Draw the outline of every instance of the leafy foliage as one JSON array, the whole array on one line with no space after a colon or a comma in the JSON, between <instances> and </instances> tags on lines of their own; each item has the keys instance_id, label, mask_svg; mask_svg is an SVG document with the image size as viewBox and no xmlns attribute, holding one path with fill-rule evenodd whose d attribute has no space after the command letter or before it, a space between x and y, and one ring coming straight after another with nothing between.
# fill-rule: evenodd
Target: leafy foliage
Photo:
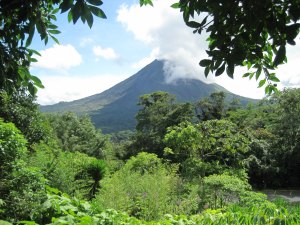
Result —
<instances>
[{"instance_id":1,"label":"leafy foliage","mask_svg":"<svg viewBox=\"0 0 300 225\"><path fill-rule=\"evenodd\" d=\"M59 115L48 115L50 123L59 142L60 147L65 151L75 152L76 151L81 152L94 157L99 158L109 157L110 150L111 146L107 136L103 135L100 130L97 130L91 121L90 117L84 116L79 117L72 113L66 113Z\"/></svg>"},{"instance_id":2,"label":"leafy foliage","mask_svg":"<svg viewBox=\"0 0 300 225\"><path fill-rule=\"evenodd\" d=\"M77 175L76 173L75 179L78 180L82 181L82 189L86 189L87 191L86 197L90 200L94 198L100 187L100 182L104 177L106 169L106 167L104 161L100 160L94 160L89 164L85 165L85 166Z\"/></svg>"},{"instance_id":3,"label":"leafy foliage","mask_svg":"<svg viewBox=\"0 0 300 225\"><path fill-rule=\"evenodd\" d=\"M205 192L201 194L207 199L203 200L209 205L205 206L214 209L221 208L229 203L238 202L241 200L241 195L250 190L250 185L246 182L236 177L225 174L219 175L215 174L206 177L203 179L204 191Z\"/></svg>"},{"instance_id":4,"label":"leafy foliage","mask_svg":"<svg viewBox=\"0 0 300 225\"><path fill-rule=\"evenodd\" d=\"M278 201L274 203L267 201L265 195L251 191L246 170L248 169L251 183L275 186L297 185L297 178L299 169L298 156L299 89L290 89L262 101L256 106L249 106L244 109L233 108L230 112L226 111L227 119L209 120L196 124L187 121L190 117L181 115L184 121L168 128L164 127L166 136L162 140L166 146L163 159L152 153L141 152L124 163L114 159L112 149L104 149L103 161L76 151L62 151L56 143L56 139L67 140L74 138L73 148L79 146L76 150L89 146L86 137L92 142L104 136L94 128L88 118L79 118L74 115L49 116L55 131L62 132L45 138L43 133L41 141L31 143L31 153L26 148L26 141L19 130L11 123L0 122L0 219L19 224L180 224L299 224L299 206L292 206ZM156 101L145 101L145 108L160 105L164 113L164 98L158 94ZM18 104L18 115L26 114L26 107L31 108L31 104ZM148 122L155 121L159 125L160 114L155 120L142 120L145 127L151 127ZM154 111L149 110L146 119L161 111L157 107ZM35 133L27 132L28 139L34 137ZM222 109L222 104L216 104L217 108ZM150 95L143 100L151 100ZM186 214L179 217L175 214ZM169 121L177 121L175 117ZM88 202L81 199L93 200ZM64 130L58 127L59 123Z\"/></svg>"},{"instance_id":5,"label":"leafy foliage","mask_svg":"<svg viewBox=\"0 0 300 225\"><path fill-rule=\"evenodd\" d=\"M0 92L0 115L4 120L6 122L10 122L14 123L17 128L22 132L28 142L29 145L43 141L44 142L49 142L51 138L51 133L52 131L45 117L39 112L38 105L34 103L35 99L32 96L28 95L22 91L9 95L5 92Z\"/></svg>"},{"instance_id":6,"label":"leafy foliage","mask_svg":"<svg viewBox=\"0 0 300 225\"><path fill-rule=\"evenodd\" d=\"M88 197L88 192L86 192L86 188L83 189L83 186L90 186L94 182L89 176L86 172L86 168L93 163L96 159L88 156L85 154L77 152L64 152L59 149L54 150L46 144L42 143L34 146L34 153L30 155L27 160L29 164L40 169L40 170L48 181L48 183L51 187L56 188L70 195L82 198ZM81 179L77 180L76 181L76 177ZM82 173L82 176L77 175Z\"/></svg>"},{"instance_id":7,"label":"leafy foliage","mask_svg":"<svg viewBox=\"0 0 300 225\"><path fill-rule=\"evenodd\" d=\"M186 25L194 29L194 33L201 34L204 29L209 34L207 55L208 53L209 59L204 59L199 62L200 66L205 67L205 74L206 76L211 72L218 76L226 72L229 77L233 78L235 66L247 66L248 70L251 69L255 70L244 74L245 77L260 79L262 72L264 73L264 77L258 82L260 87L267 83L265 91L268 95L276 90L276 83L280 80L269 70L274 70L277 66L286 62L286 50L287 44L296 45L295 41L299 33L300 23L300 5L298 0L271 1L271 0L255 2L257 1L209 1L201 0L197 1L191 0L181 0L173 5L174 8L179 8L182 13Z\"/></svg>"},{"instance_id":8,"label":"leafy foliage","mask_svg":"<svg viewBox=\"0 0 300 225\"><path fill-rule=\"evenodd\" d=\"M101 0L48 0L38 1L30 0L25 2L19 1L1 1L0 6L0 22L2 30L0 36L0 48L1 58L0 69L1 73L0 80L0 91L5 90L10 94L21 88L26 89L32 96L37 92L37 88L44 88L39 78L30 74L29 70L30 62L37 62L33 55L39 55L38 52L29 48L35 32L39 34L42 40L47 44L49 37L58 43L56 36L60 32L55 24L56 18L56 14L60 11L61 13L68 12L69 21L76 23L79 18L85 23L86 21L91 28L93 21L93 16L103 18L107 18L99 6L103 4Z\"/></svg>"},{"instance_id":9,"label":"leafy foliage","mask_svg":"<svg viewBox=\"0 0 300 225\"><path fill-rule=\"evenodd\" d=\"M237 128L234 124L224 120L212 120L204 122L195 125L188 123L182 123L178 126L170 127L164 139L167 147L165 150L166 154L173 154L177 160L183 160L189 158L196 158L205 163L211 163L215 166L220 165L219 169L223 168L242 168L244 155L249 150L248 147L249 141ZM201 174L205 175L205 170L203 170Z\"/></svg>"},{"instance_id":10,"label":"leafy foliage","mask_svg":"<svg viewBox=\"0 0 300 225\"><path fill-rule=\"evenodd\" d=\"M0 119L0 195L4 205L3 210L1 205L0 215L0 219L7 218L17 221L21 219L32 219L35 215L40 213L39 208L40 204L46 196L44 191L45 185L45 179L41 173L35 168L29 167L24 161L27 152L26 145L26 141L17 128L11 123L5 123Z\"/></svg>"},{"instance_id":11,"label":"leafy foliage","mask_svg":"<svg viewBox=\"0 0 300 225\"><path fill-rule=\"evenodd\" d=\"M0 118L0 150L1 148L0 155L0 176L1 178L11 172L14 167L14 163L25 156L27 151L26 146L26 141L22 135L21 135L19 130L11 123L4 123Z\"/></svg>"},{"instance_id":12,"label":"leafy foliage","mask_svg":"<svg viewBox=\"0 0 300 225\"><path fill-rule=\"evenodd\" d=\"M201 121L205 121L215 119L222 119L225 115L226 106L225 101L226 94L223 92L217 92L210 94L210 96L209 97L205 97L201 99L197 102L195 104L196 115Z\"/></svg>"},{"instance_id":13,"label":"leafy foliage","mask_svg":"<svg viewBox=\"0 0 300 225\"><path fill-rule=\"evenodd\" d=\"M276 153L279 164L281 171L283 180L285 180L287 186L296 186L300 185L300 130L300 89L287 89L278 95L274 97L273 101L274 101L278 104L278 108L276 114L277 115L274 119L274 123L271 128L271 132L277 136L271 148L277 149ZM291 177L287 180L286 177Z\"/></svg>"},{"instance_id":14,"label":"leafy foliage","mask_svg":"<svg viewBox=\"0 0 300 225\"><path fill-rule=\"evenodd\" d=\"M266 225L275 224L296 224L300 221L299 212L295 206L290 210L289 210L281 205L278 206L269 202L253 205L253 207L246 207L235 205L227 207L226 210L222 209L213 210L209 209L200 214L197 214L192 216L167 214L159 221L145 221L132 217L125 213L121 213L115 210L110 209L99 213L95 213L92 206L87 202L72 198L54 189L48 188L48 199L42 206L44 216L41 221L50 225L55 224L107 224L145 225L164 225L189 224L193 225L197 224L202 225L214 225L231 224L235 225L258 224ZM21 221L20 224L30 225L38 224L33 221Z\"/></svg>"},{"instance_id":15,"label":"leafy foliage","mask_svg":"<svg viewBox=\"0 0 300 225\"><path fill-rule=\"evenodd\" d=\"M133 145L129 147L138 152L144 151L154 153L161 157L163 156L163 152L164 144L162 140L166 132L167 127L179 124L181 122L188 120L192 117L192 109L191 104L187 103L183 104L175 103L175 97L165 92L154 92L154 93L141 96L138 104L143 107L138 113L136 117L137 121L136 132L136 136Z\"/></svg>"},{"instance_id":16,"label":"leafy foliage","mask_svg":"<svg viewBox=\"0 0 300 225\"><path fill-rule=\"evenodd\" d=\"M298 186L299 182L298 177L299 165L298 161L299 157L299 134L299 89L287 89L280 93L276 94L269 98L263 100L256 106L250 106L244 109L239 109L234 112L230 112L228 119L235 123L241 128L247 131L248 136L250 139L250 149L246 163L249 170L250 180L251 184L261 187L283 187Z\"/></svg>"},{"instance_id":17,"label":"leafy foliage","mask_svg":"<svg viewBox=\"0 0 300 225\"><path fill-rule=\"evenodd\" d=\"M102 182L102 186L94 202L95 207L99 210L113 208L118 210L127 212L129 215L148 220L161 218L164 214L176 210L176 183L178 179L175 168L171 168L163 164L154 154L144 153L140 153L135 157L131 158L122 169L113 174L112 178L104 178Z\"/></svg>"}]
</instances>

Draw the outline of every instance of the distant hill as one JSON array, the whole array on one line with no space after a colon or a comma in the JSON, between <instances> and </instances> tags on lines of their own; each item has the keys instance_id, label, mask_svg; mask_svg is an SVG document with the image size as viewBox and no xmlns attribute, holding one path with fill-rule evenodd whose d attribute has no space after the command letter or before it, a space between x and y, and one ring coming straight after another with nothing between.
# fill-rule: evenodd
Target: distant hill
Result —
<instances>
[{"instance_id":1,"label":"distant hill","mask_svg":"<svg viewBox=\"0 0 300 225\"><path fill-rule=\"evenodd\" d=\"M61 102L57 104L45 106L41 106L41 112L62 112L71 111L80 114L89 114L96 127L101 128L104 133L110 133L123 130L134 129L135 127L135 116L139 108L137 104L139 96L156 91L165 91L175 95L178 101L183 102L193 102L214 92L223 91L227 93L228 99L235 97L239 98L242 104L245 104L250 101L254 101L254 100L235 95L231 93L222 87L216 84L207 84L199 80L193 79L179 79L172 83L166 83L163 69L164 63L163 61L155 60L132 76L109 89L99 94L94 95L81 99L70 102Z\"/></svg>"}]
</instances>

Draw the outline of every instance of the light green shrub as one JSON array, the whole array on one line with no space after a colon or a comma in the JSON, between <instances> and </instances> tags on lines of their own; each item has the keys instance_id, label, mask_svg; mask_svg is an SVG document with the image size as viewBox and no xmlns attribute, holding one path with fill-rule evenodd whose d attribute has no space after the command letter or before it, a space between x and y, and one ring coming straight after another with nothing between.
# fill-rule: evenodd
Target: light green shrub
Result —
<instances>
[{"instance_id":1,"label":"light green shrub","mask_svg":"<svg viewBox=\"0 0 300 225\"><path fill-rule=\"evenodd\" d=\"M100 190L94 202L94 206L98 209L106 209L113 208L120 211L124 211L133 216L147 220L159 219L165 214L171 212L176 212L177 202L176 190L178 179L174 169L167 169L165 165L153 154L145 153L141 153L128 161L123 168L110 177L105 178L101 183L102 188Z\"/></svg>"},{"instance_id":2,"label":"light green shrub","mask_svg":"<svg viewBox=\"0 0 300 225\"><path fill-rule=\"evenodd\" d=\"M33 219L40 212L39 209L41 204L46 197L45 186L46 180L37 168L30 167L24 162L27 156L26 141L18 129L11 123L5 123L0 120L0 192L1 200L0 219L15 221L22 219Z\"/></svg>"},{"instance_id":3,"label":"light green shrub","mask_svg":"<svg viewBox=\"0 0 300 225\"><path fill-rule=\"evenodd\" d=\"M203 203L206 207L215 209L217 208L221 208L231 203L236 203L240 201L241 197L246 191L250 191L251 187L246 181L234 176L223 174L219 175L215 174L207 177L204 177L203 182L203 189L200 194L203 198Z\"/></svg>"}]
</instances>

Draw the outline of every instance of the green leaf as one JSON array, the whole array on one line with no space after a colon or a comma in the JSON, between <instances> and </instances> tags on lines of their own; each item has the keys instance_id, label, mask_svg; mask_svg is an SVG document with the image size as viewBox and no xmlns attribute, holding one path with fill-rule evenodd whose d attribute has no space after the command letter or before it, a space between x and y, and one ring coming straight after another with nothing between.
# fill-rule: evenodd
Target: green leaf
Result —
<instances>
[{"instance_id":1,"label":"green leaf","mask_svg":"<svg viewBox=\"0 0 300 225\"><path fill-rule=\"evenodd\" d=\"M206 79L209 73L210 69L210 68L211 67L207 66L204 71L204 72Z\"/></svg>"},{"instance_id":2,"label":"green leaf","mask_svg":"<svg viewBox=\"0 0 300 225\"><path fill-rule=\"evenodd\" d=\"M35 96L37 92L37 88L30 82L28 83L28 87L29 93L33 96Z\"/></svg>"},{"instance_id":3,"label":"green leaf","mask_svg":"<svg viewBox=\"0 0 300 225\"><path fill-rule=\"evenodd\" d=\"M81 6L79 1L77 1L77 2L71 10L72 14L72 19L74 24L77 22L81 14Z\"/></svg>"},{"instance_id":4,"label":"green leaf","mask_svg":"<svg viewBox=\"0 0 300 225\"><path fill-rule=\"evenodd\" d=\"M275 67L282 63L286 57L286 49L285 45L282 45L280 46L275 58L273 63Z\"/></svg>"},{"instance_id":5,"label":"green leaf","mask_svg":"<svg viewBox=\"0 0 300 225\"><path fill-rule=\"evenodd\" d=\"M206 67L210 65L211 64L211 60L207 59L204 59L200 61L199 64L201 67Z\"/></svg>"},{"instance_id":6,"label":"green leaf","mask_svg":"<svg viewBox=\"0 0 300 225\"><path fill-rule=\"evenodd\" d=\"M292 41L296 38L299 33L300 25L299 23L295 23L295 24L290 25L286 27L287 40Z\"/></svg>"},{"instance_id":7,"label":"green leaf","mask_svg":"<svg viewBox=\"0 0 300 225\"><path fill-rule=\"evenodd\" d=\"M260 81L258 87L259 88L263 86L266 82L266 79L264 79Z\"/></svg>"},{"instance_id":8,"label":"green leaf","mask_svg":"<svg viewBox=\"0 0 300 225\"><path fill-rule=\"evenodd\" d=\"M150 5L153 6L152 0L140 0L140 6L146 5Z\"/></svg>"},{"instance_id":9,"label":"green leaf","mask_svg":"<svg viewBox=\"0 0 300 225\"><path fill-rule=\"evenodd\" d=\"M33 53L39 56L41 56L41 54L37 51L32 49L28 49L30 53Z\"/></svg>"},{"instance_id":10,"label":"green leaf","mask_svg":"<svg viewBox=\"0 0 300 225\"><path fill-rule=\"evenodd\" d=\"M56 14L59 10L59 8L54 9L51 13L53 14Z\"/></svg>"},{"instance_id":11,"label":"green leaf","mask_svg":"<svg viewBox=\"0 0 300 225\"><path fill-rule=\"evenodd\" d=\"M83 23L87 22L86 21L86 19L84 15L80 15L82 16L80 17Z\"/></svg>"},{"instance_id":12,"label":"green leaf","mask_svg":"<svg viewBox=\"0 0 300 225\"><path fill-rule=\"evenodd\" d=\"M84 16L90 28L92 27L93 23L93 16L90 10L87 9L89 8L85 8L84 12Z\"/></svg>"},{"instance_id":13,"label":"green leaf","mask_svg":"<svg viewBox=\"0 0 300 225\"><path fill-rule=\"evenodd\" d=\"M48 30L49 33L54 34L59 34L62 33L58 30Z\"/></svg>"},{"instance_id":14,"label":"green leaf","mask_svg":"<svg viewBox=\"0 0 300 225\"><path fill-rule=\"evenodd\" d=\"M175 3L170 6L175 9L181 8L180 7L180 2L176 3Z\"/></svg>"},{"instance_id":15,"label":"green leaf","mask_svg":"<svg viewBox=\"0 0 300 225\"><path fill-rule=\"evenodd\" d=\"M270 74L270 77L269 75L268 80L275 82L280 82L280 80L274 75L276 74Z\"/></svg>"},{"instance_id":16,"label":"green leaf","mask_svg":"<svg viewBox=\"0 0 300 225\"><path fill-rule=\"evenodd\" d=\"M30 74L29 73L28 69L26 67L20 66L18 69L18 73L20 76L22 80L23 80L27 79Z\"/></svg>"},{"instance_id":17,"label":"green leaf","mask_svg":"<svg viewBox=\"0 0 300 225\"><path fill-rule=\"evenodd\" d=\"M32 63L33 62L38 62L38 60L34 58L30 58L30 62Z\"/></svg>"},{"instance_id":18,"label":"green leaf","mask_svg":"<svg viewBox=\"0 0 300 225\"><path fill-rule=\"evenodd\" d=\"M46 36L44 40L45 44L46 46L48 42L48 36Z\"/></svg>"},{"instance_id":19,"label":"green leaf","mask_svg":"<svg viewBox=\"0 0 300 225\"><path fill-rule=\"evenodd\" d=\"M260 65L256 72L256 79L257 81L260 76L262 71L262 67Z\"/></svg>"},{"instance_id":20,"label":"green leaf","mask_svg":"<svg viewBox=\"0 0 300 225\"><path fill-rule=\"evenodd\" d=\"M61 9L61 13L63 13L70 9L73 5L73 0L62 0L64 1L60 4L59 8Z\"/></svg>"},{"instance_id":21,"label":"green leaf","mask_svg":"<svg viewBox=\"0 0 300 225\"><path fill-rule=\"evenodd\" d=\"M267 85L265 88L265 94L269 95L270 93L271 95L272 90L270 88L271 85Z\"/></svg>"},{"instance_id":22,"label":"green leaf","mask_svg":"<svg viewBox=\"0 0 300 225\"><path fill-rule=\"evenodd\" d=\"M35 32L35 24L34 22L30 22L29 27L29 35L26 41L25 47L26 45L26 47L30 46L31 43Z\"/></svg>"},{"instance_id":23,"label":"green leaf","mask_svg":"<svg viewBox=\"0 0 300 225\"><path fill-rule=\"evenodd\" d=\"M226 72L229 77L232 78L233 78L234 70L234 64L230 64L232 63L228 64L227 69L226 67Z\"/></svg>"},{"instance_id":24,"label":"green leaf","mask_svg":"<svg viewBox=\"0 0 300 225\"><path fill-rule=\"evenodd\" d=\"M247 63L247 67L248 71L252 66L252 63L248 61Z\"/></svg>"},{"instance_id":25,"label":"green leaf","mask_svg":"<svg viewBox=\"0 0 300 225\"><path fill-rule=\"evenodd\" d=\"M71 22L73 17L72 18L72 13L73 12L69 11L68 16L68 22L70 23Z\"/></svg>"},{"instance_id":26,"label":"green leaf","mask_svg":"<svg viewBox=\"0 0 300 225\"><path fill-rule=\"evenodd\" d=\"M57 19L55 15L50 15L50 18L55 21L57 21Z\"/></svg>"},{"instance_id":27,"label":"green leaf","mask_svg":"<svg viewBox=\"0 0 300 225\"><path fill-rule=\"evenodd\" d=\"M51 35L50 36L55 43L60 44L57 38Z\"/></svg>"},{"instance_id":28,"label":"green leaf","mask_svg":"<svg viewBox=\"0 0 300 225\"><path fill-rule=\"evenodd\" d=\"M249 72L246 73L241 77L246 78L244 77L249 77L251 73Z\"/></svg>"},{"instance_id":29,"label":"green leaf","mask_svg":"<svg viewBox=\"0 0 300 225\"><path fill-rule=\"evenodd\" d=\"M98 6L102 5L104 3L100 0L87 0L87 2L93 5Z\"/></svg>"},{"instance_id":30,"label":"green leaf","mask_svg":"<svg viewBox=\"0 0 300 225\"><path fill-rule=\"evenodd\" d=\"M192 28L199 28L200 27L200 23L193 21L190 21L186 22L186 25Z\"/></svg>"},{"instance_id":31,"label":"green leaf","mask_svg":"<svg viewBox=\"0 0 300 225\"><path fill-rule=\"evenodd\" d=\"M201 27L205 25L208 17L207 15L202 21L200 24Z\"/></svg>"},{"instance_id":32,"label":"green leaf","mask_svg":"<svg viewBox=\"0 0 300 225\"><path fill-rule=\"evenodd\" d=\"M296 45L296 42L293 40L287 40L288 44L292 45Z\"/></svg>"},{"instance_id":33,"label":"green leaf","mask_svg":"<svg viewBox=\"0 0 300 225\"><path fill-rule=\"evenodd\" d=\"M33 81L35 85L41 88L44 88L44 86L43 86L41 81L38 77L30 75L32 76L30 77L32 81Z\"/></svg>"},{"instance_id":34,"label":"green leaf","mask_svg":"<svg viewBox=\"0 0 300 225\"><path fill-rule=\"evenodd\" d=\"M49 24L48 27L49 28L55 30L59 27L53 24Z\"/></svg>"},{"instance_id":35,"label":"green leaf","mask_svg":"<svg viewBox=\"0 0 300 225\"><path fill-rule=\"evenodd\" d=\"M215 74L215 76L219 76L224 72L225 68L225 63L223 63L223 65L218 69L217 70Z\"/></svg>"},{"instance_id":36,"label":"green leaf","mask_svg":"<svg viewBox=\"0 0 300 225\"><path fill-rule=\"evenodd\" d=\"M220 59L216 61L214 66L213 67L214 69L218 69L222 63L222 59L221 61Z\"/></svg>"},{"instance_id":37,"label":"green leaf","mask_svg":"<svg viewBox=\"0 0 300 225\"><path fill-rule=\"evenodd\" d=\"M99 8L93 6L89 6L90 11L96 16L100 18L105 19L107 18L104 12Z\"/></svg>"}]
</instances>

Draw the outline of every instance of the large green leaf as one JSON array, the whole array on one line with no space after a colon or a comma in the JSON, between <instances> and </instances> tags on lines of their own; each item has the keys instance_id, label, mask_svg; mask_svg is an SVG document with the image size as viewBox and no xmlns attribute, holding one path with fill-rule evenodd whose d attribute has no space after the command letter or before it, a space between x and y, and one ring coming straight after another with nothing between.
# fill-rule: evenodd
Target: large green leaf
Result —
<instances>
[{"instance_id":1,"label":"large green leaf","mask_svg":"<svg viewBox=\"0 0 300 225\"><path fill-rule=\"evenodd\" d=\"M225 63L223 63L223 65L219 68L216 70L215 76L219 76L224 72L225 68Z\"/></svg>"},{"instance_id":2,"label":"large green leaf","mask_svg":"<svg viewBox=\"0 0 300 225\"><path fill-rule=\"evenodd\" d=\"M73 0L62 0L64 1L60 4L59 8L61 9L61 13L63 13L69 10L73 5Z\"/></svg>"},{"instance_id":3,"label":"large green leaf","mask_svg":"<svg viewBox=\"0 0 300 225\"><path fill-rule=\"evenodd\" d=\"M285 61L286 55L286 49L285 45L282 45L280 46L275 58L273 64L275 65L273 66L278 66L279 64L283 63L284 59Z\"/></svg>"},{"instance_id":4,"label":"large green leaf","mask_svg":"<svg viewBox=\"0 0 300 225\"><path fill-rule=\"evenodd\" d=\"M93 6L89 6L89 8L93 15L94 14L96 16L100 18L105 19L107 18L104 12L99 8Z\"/></svg>"}]
</instances>

